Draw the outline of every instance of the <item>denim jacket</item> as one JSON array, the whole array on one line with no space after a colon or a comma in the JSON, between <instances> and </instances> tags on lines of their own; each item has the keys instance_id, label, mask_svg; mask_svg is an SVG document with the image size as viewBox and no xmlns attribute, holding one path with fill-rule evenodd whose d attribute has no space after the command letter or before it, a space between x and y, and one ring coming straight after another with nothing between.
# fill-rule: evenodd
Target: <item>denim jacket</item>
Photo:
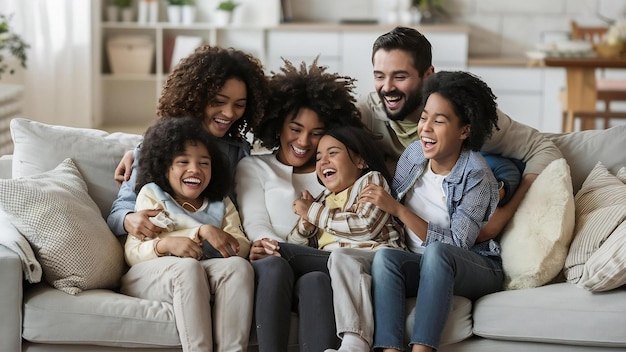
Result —
<instances>
[{"instance_id":1,"label":"denim jacket","mask_svg":"<svg viewBox=\"0 0 626 352\"><path fill-rule=\"evenodd\" d=\"M443 185L447 192L446 203L450 219L450 228L445 228L429 223L425 246L433 242L438 241L468 249L486 256L500 256L500 248L498 243L493 240L475 244L476 239L482 226L487 222L495 210L499 201L497 181L480 153L467 150L463 150L450 174L444 178ZM420 140L408 146L399 159L392 184L392 188L397 199L401 201L407 193L423 175L428 165L429 160L425 158Z\"/></svg>"}]
</instances>

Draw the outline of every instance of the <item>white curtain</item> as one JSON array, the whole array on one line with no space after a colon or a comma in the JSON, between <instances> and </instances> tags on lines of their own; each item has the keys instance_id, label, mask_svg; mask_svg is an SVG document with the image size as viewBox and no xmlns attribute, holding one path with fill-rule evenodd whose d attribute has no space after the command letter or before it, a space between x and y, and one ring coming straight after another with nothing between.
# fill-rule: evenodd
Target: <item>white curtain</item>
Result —
<instances>
[{"instance_id":1,"label":"white curtain","mask_svg":"<svg viewBox=\"0 0 626 352\"><path fill-rule=\"evenodd\" d=\"M92 127L93 114L92 79L92 29L91 24L92 0L0 0L0 12L9 15L14 15L11 24L21 34L30 46L28 52L27 69L20 72L20 80L24 87L24 104L22 117L47 123L78 127Z\"/></svg>"}]
</instances>

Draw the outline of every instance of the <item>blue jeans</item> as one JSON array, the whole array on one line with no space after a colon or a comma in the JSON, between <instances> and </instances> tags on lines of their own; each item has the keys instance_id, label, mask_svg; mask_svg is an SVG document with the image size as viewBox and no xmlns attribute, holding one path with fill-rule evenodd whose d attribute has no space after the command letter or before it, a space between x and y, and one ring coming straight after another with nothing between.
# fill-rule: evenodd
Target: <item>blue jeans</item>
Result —
<instances>
[{"instance_id":1,"label":"blue jeans","mask_svg":"<svg viewBox=\"0 0 626 352\"><path fill-rule=\"evenodd\" d=\"M525 164L520 160L503 157L499 155L491 154L484 152L480 152L486 161L497 181L502 181L505 192L504 198L500 200L498 206L502 206L508 203L517 189L521 181L522 174Z\"/></svg>"},{"instance_id":2,"label":"blue jeans","mask_svg":"<svg viewBox=\"0 0 626 352\"><path fill-rule=\"evenodd\" d=\"M280 243L281 257L271 256L252 262L255 273L255 323L260 352L278 352L287 351L292 311L297 311L299 318L298 339L301 351L319 352L329 348L335 348L340 344L337 337L333 310L332 291L327 266L329 252L294 244Z\"/></svg>"},{"instance_id":3,"label":"blue jeans","mask_svg":"<svg viewBox=\"0 0 626 352\"><path fill-rule=\"evenodd\" d=\"M372 293L374 300L374 317L375 323L374 348L393 348L404 351L405 321L405 298L410 297L417 297L416 305L420 313L415 315L414 325L409 345L418 344L437 349L451 307L452 295L463 296L473 301L485 295L502 290L504 276L500 258L482 256L469 250L435 241L426 247L423 255L396 249L383 248L377 251L372 266Z\"/></svg>"}]
</instances>

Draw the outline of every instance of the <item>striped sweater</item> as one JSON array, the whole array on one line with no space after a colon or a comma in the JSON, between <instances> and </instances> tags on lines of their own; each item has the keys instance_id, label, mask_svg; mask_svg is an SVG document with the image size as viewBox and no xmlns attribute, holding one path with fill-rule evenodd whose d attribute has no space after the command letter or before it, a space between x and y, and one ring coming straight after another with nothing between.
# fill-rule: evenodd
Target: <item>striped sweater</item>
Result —
<instances>
[{"instance_id":1,"label":"striped sweater","mask_svg":"<svg viewBox=\"0 0 626 352\"><path fill-rule=\"evenodd\" d=\"M324 230L336 237L339 247L366 248L373 249L380 246L404 248L404 231L394 218L370 202L358 202L360 192L369 184L379 185L389 192L390 188L383 175L376 171L370 171L356 181L349 191L346 202L342 208L331 209L325 206L325 199L332 193L326 189L312 204L308 211L309 222L317 227L312 231L308 231L304 228L303 220L299 219L286 240L291 243L317 246L317 240Z\"/></svg>"}]
</instances>

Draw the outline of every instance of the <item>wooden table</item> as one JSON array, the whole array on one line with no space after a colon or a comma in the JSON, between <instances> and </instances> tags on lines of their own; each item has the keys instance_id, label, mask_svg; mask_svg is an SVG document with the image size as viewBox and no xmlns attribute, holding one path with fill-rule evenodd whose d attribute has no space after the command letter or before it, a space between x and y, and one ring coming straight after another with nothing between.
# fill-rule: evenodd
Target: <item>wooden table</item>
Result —
<instances>
[{"instance_id":1,"label":"wooden table","mask_svg":"<svg viewBox=\"0 0 626 352\"><path fill-rule=\"evenodd\" d=\"M597 95L596 80L596 69L601 68L622 68L626 69L626 57L605 58L593 56L591 57L548 57L544 59L545 66L564 67L566 70L567 94L567 100L566 112L567 126L573 126L573 121L575 112L589 113L596 112ZM581 122L581 129L595 129L595 121L591 119L583 119Z\"/></svg>"}]
</instances>

